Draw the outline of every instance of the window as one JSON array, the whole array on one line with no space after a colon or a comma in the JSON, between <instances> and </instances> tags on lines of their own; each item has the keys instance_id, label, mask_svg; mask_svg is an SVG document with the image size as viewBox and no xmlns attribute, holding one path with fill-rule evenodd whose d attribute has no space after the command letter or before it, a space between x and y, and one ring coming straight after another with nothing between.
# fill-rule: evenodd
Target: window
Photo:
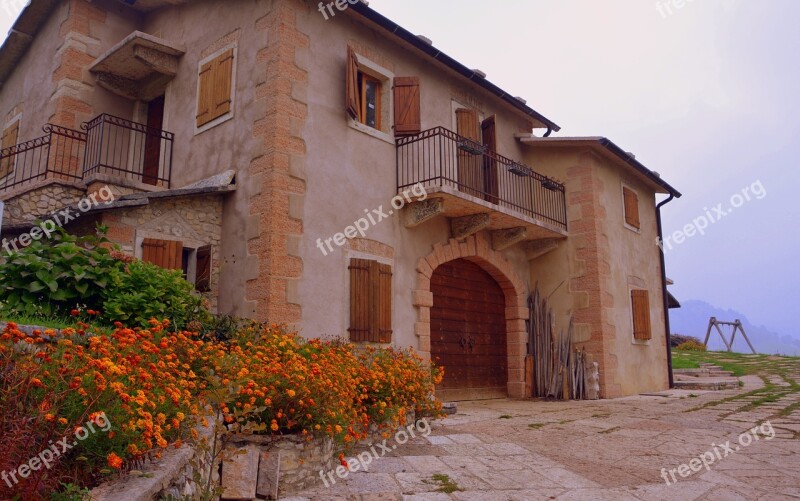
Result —
<instances>
[{"instance_id":1,"label":"window","mask_svg":"<svg viewBox=\"0 0 800 501\"><path fill-rule=\"evenodd\" d=\"M638 230L641 226L640 222L639 203L638 195L631 189L627 187L623 187L624 210L625 222L629 226Z\"/></svg>"},{"instance_id":2,"label":"window","mask_svg":"<svg viewBox=\"0 0 800 501\"><path fill-rule=\"evenodd\" d=\"M352 258L349 266L350 276L350 325L349 332L351 341L356 342L391 343L392 339L392 273L390 265L371 260Z\"/></svg>"},{"instance_id":3,"label":"window","mask_svg":"<svg viewBox=\"0 0 800 501\"><path fill-rule=\"evenodd\" d=\"M17 120L3 131L1 148L4 150L7 148L11 148L17 144L19 132L19 120ZM10 155L0 160L0 179L5 177L14 172L16 155Z\"/></svg>"},{"instance_id":4,"label":"window","mask_svg":"<svg viewBox=\"0 0 800 501\"><path fill-rule=\"evenodd\" d=\"M634 340L639 341L647 341L652 339L650 317L649 292L646 290L631 290L631 296L632 312L633 320Z\"/></svg>"},{"instance_id":5,"label":"window","mask_svg":"<svg viewBox=\"0 0 800 501\"><path fill-rule=\"evenodd\" d=\"M361 123L375 129L381 130L381 116L382 112L381 105L382 82L373 76L366 73L359 68L359 61L352 47L348 47L348 61L346 85L346 108L351 117Z\"/></svg>"},{"instance_id":6,"label":"window","mask_svg":"<svg viewBox=\"0 0 800 501\"><path fill-rule=\"evenodd\" d=\"M415 77L395 77L391 71L365 57L357 55L352 47L348 47L345 84L345 107L349 120L350 127L395 145L395 139L391 134L391 126L394 125L395 137L420 133L420 106L419 79Z\"/></svg>"},{"instance_id":7,"label":"window","mask_svg":"<svg viewBox=\"0 0 800 501\"><path fill-rule=\"evenodd\" d=\"M221 51L201 62L198 80L198 91L196 125L198 129L204 130L220 123L232 116L233 91L235 82L234 61L236 53L235 48L228 48Z\"/></svg>"},{"instance_id":8,"label":"window","mask_svg":"<svg viewBox=\"0 0 800 501\"><path fill-rule=\"evenodd\" d=\"M181 270L185 279L195 284L195 290L199 292L209 292L211 288L211 246L204 246L196 249L183 247L183 242L177 241L146 238L142 240L142 251L141 260L169 270Z\"/></svg>"},{"instance_id":9,"label":"window","mask_svg":"<svg viewBox=\"0 0 800 501\"><path fill-rule=\"evenodd\" d=\"M380 120L381 114L381 102L380 98L381 90L381 84L379 80L360 71L358 77L361 96L361 107L359 121L368 126L380 130L381 126Z\"/></svg>"}]
</instances>

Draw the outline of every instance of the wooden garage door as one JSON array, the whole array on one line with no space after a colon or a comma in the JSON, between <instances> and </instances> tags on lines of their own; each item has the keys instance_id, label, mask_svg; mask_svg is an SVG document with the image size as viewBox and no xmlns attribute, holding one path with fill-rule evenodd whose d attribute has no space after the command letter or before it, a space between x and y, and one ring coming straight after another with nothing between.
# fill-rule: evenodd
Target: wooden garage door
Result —
<instances>
[{"instance_id":1,"label":"wooden garage door","mask_svg":"<svg viewBox=\"0 0 800 501\"><path fill-rule=\"evenodd\" d=\"M478 265L465 260L456 260L445 264L436 269L431 279L431 286L434 302L431 312L431 356L446 368L442 384L437 388L437 397L447 401L507 397L507 357L505 303L503 291L494 279Z\"/></svg>"}]
</instances>

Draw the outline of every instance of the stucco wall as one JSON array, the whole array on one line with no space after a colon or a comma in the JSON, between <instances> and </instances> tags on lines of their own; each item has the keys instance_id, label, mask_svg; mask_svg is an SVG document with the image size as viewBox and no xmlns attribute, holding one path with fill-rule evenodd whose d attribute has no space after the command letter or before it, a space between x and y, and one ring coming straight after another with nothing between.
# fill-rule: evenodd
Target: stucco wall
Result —
<instances>
[{"instance_id":1,"label":"stucco wall","mask_svg":"<svg viewBox=\"0 0 800 501\"><path fill-rule=\"evenodd\" d=\"M611 397L667 389L667 372L659 255L655 244L656 230L655 190L625 168L586 148L559 147L555 148L532 147L528 157L536 160L536 170L565 180L570 236L555 250L532 261L532 280L539 283L541 292L549 298L558 322L564 326L571 314L575 320L574 342L588 350L600 364L602 396ZM645 288L650 294L652 340L646 343L634 343L630 294L631 288ZM641 231L636 233L624 225L622 182L639 192Z\"/></svg>"},{"instance_id":2,"label":"stucco wall","mask_svg":"<svg viewBox=\"0 0 800 501\"><path fill-rule=\"evenodd\" d=\"M23 142L43 135L42 126L49 120L52 110L49 100L55 88L50 79L59 63L54 56L62 41L59 36L59 28L68 11L67 3L61 3L50 16L34 40L32 44L0 91L0 111L3 121L0 127L3 127L18 114L22 114L20 125L19 140Z\"/></svg>"},{"instance_id":3,"label":"stucco wall","mask_svg":"<svg viewBox=\"0 0 800 501\"><path fill-rule=\"evenodd\" d=\"M302 316L299 325L308 337L322 334L346 336L349 322L348 265L350 257L377 258L393 264L394 309L393 313L394 341L396 345L420 348L413 328L418 319L418 310L412 303L412 291L416 289L416 262L432 252L435 244L447 243L450 236L449 221L442 216L413 229L406 229L399 214L395 214L369 229L365 238L387 245L394 250L392 259L347 248L339 248L325 256L317 246L317 239L324 240L343 230L368 212L382 207L388 214L391 200L396 194L396 145L349 126L344 107L345 64L348 45L352 45L360 58L366 58L383 67L395 76L419 76L421 88L421 117L423 130L438 126L454 129L452 99L477 108L483 116L497 114L499 151L506 156L520 159L522 152L512 134L531 130L527 118L510 111L507 106L475 85L463 82L448 70L389 39L386 34L366 27L347 14L340 13L326 21L319 12L311 10L308 15L299 19L299 29L312 34L306 66L308 70L308 118L302 135L310 140L305 162L307 171L306 190L302 207L304 233L300 248L304 271L296 294L302 301ZM525 279L525 288L530 275L524 252L517 247L502 254Z\"/></svg>"}]
</instances>

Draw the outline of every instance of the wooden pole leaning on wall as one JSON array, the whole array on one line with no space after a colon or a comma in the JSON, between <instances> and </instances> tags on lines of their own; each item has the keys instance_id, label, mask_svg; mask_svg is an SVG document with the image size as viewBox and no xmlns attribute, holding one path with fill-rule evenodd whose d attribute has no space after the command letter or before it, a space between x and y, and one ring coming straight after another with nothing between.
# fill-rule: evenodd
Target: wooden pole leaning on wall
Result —
<instances>
[{"instance_id":1,"label":"wooden pole leaning on wall","mask_svg":"<svg viewBox=\"0 0 800 501\"><path fill-rule=\"evenodd\" d=\"M712 328L716 329L724 343L728 352L732 352L733 346L737 331L739 331L747 343L753 354L757 354L757 352L750 341L745 332L742 322L738 319L733 322L721 322L715 317L711 317L708 327L704 343L707 347L711 334ZM733 327L733 328L730 340L728 340L721 327Z\"/></svg>"}]
</instances>

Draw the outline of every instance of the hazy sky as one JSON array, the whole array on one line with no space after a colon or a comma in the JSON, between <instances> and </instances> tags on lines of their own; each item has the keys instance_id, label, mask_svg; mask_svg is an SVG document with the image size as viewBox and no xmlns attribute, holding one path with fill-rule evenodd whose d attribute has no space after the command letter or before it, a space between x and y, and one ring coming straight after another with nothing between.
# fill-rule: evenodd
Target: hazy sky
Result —
<instances>
[{"instance_id":1,"label":"hazy sky","mask_svg":"<svg viewBox=\"0 0 800 501\"><path fill-rule=\"evenodd\" d=\"M799 193L800 179L797 162L800 157L800 32L795 25L800 17L800 1L794 0L494 0L371 0L369 5L411 31L431 37L435 46L469 66L483 69L490 80L510 92L527 98L528 104L563 127L559 135L606 135L683 192L684 196L664 209L665 234L672 233L721 204L728 211L731 197L754 185L750 192L759 194L710 227L667 252L668 275L676 281L673 291L681 300L702 299L720 307L738 309L754 322L800 338L794 317L800 279ZM6 32L23 1L0 0L0 30Z\"/></svg>"}]
</instances>

